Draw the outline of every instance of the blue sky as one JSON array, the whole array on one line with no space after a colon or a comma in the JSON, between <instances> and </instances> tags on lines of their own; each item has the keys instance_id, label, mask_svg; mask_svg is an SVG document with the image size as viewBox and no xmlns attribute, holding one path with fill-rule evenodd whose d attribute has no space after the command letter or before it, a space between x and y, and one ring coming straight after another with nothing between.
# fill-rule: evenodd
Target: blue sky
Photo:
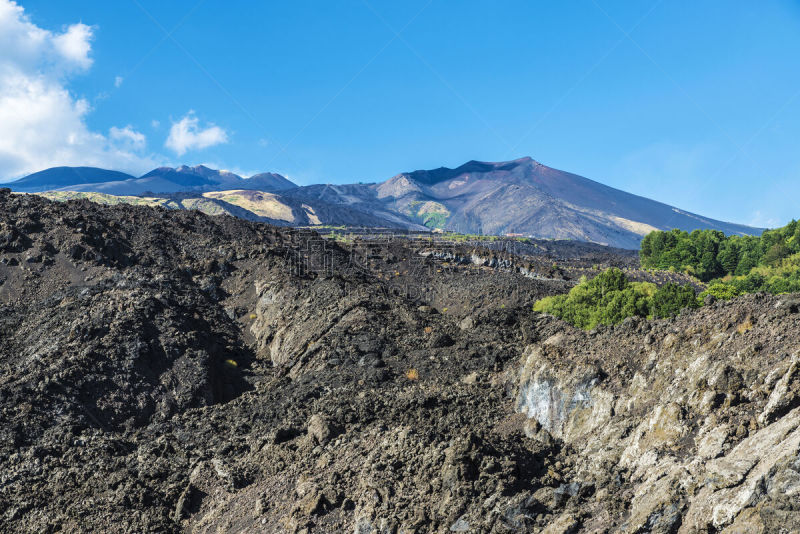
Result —
<instances>
[{"instance_id":1,"label":"blue sky","mask_svg":"<svg viewBox=\"0 0 800 534\"><path fill-rule=\"evenodd\" d=\"M40 54L38 61L18 53L11 63L30 77L45 76L52 97L43 110L72 105L62 122L81 141L64 149L52 128L32 140L36 149L15 138L5 157L0 143L0 170L6 177L53 164L97 164L140 173L157 164L204 164L246 173L279 171L298 183L380 181L402 171L457 165L471 159L499 161L528 155L548 165L712 217L757 225L778 225L800 215L797 199L800 194L800 4L796 1L641 1L577 0L569 2L407 0L403 2L370 0L270 2L121 0L116 2L22 0L10 16L50 33L52 42L73 44ZM38 121L16 117L24 124L16 130L34 132ZM15 45L22 51L26 32Z\"/></svg>"}]
</instances>

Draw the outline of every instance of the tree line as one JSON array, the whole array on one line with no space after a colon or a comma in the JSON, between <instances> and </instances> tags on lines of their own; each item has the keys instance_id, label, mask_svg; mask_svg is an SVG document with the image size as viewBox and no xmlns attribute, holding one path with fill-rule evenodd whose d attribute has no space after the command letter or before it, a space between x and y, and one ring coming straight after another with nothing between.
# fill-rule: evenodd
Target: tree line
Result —
<instances>
[{"instance_id":1,"label":"tree line","mask_svg":"<svg viewBox=\"0 0 800 534\"><path fill-rule=\"evenodd\" d=\"M657 231L648 234L641 243L640 256L642 267L686 272L709 284L708 293L725 299L744 293L763 291L775 294L800 291L800 224L794 220L784 227L765 231L759 236L727 236L717 230L696 230L690 233L675 229L667 232Z\"/></svg>"}]
</instances>

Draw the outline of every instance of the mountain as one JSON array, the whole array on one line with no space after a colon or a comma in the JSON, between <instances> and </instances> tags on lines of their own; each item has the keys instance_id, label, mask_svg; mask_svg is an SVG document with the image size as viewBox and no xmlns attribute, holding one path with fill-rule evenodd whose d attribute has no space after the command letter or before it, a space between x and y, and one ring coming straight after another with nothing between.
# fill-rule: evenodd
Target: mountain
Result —
<instances>
[{"instance_id":1,"label":"mountain","mask_svg":"<svg viewBox=\"0 0 800 534\"><path fill-rule=\"evenodd\" d=\"M283 191L298 187L280 174L262 173L247 179L228 171L211 169L202 165L192 167L182 166L176 168L162 167L153 170L138 178L127 174L88 167L59 167L39 172L4 185L15 191L26 192L57 191L95 192L113 195L140 195L144 193L172 193L194 191L214 191L238 189L269 191Z\"/></svg>"},{"instance_id":2,"label":"mountain","mask_svg":"<svg viewBox=\"0 0 800 534\"><path fill-rule=\"evenodd\" d=\"M177 168L163 167L157 168L142 176L140 180L159 184L163 182L175 184L183 190L195 190L212 191L236 189L242 189L272 191L279 191L291 189L297 187L296 185L281 175L273 173L259 173L247 179L228 171L211 169L202 165L190 167L184 165ZM151 191L162 192L174 192L170 190L150 188Z\"/></svg>"},{"instance_id":3,"label":"mountain","mask_svg":"<svg viewBox=\"0 0 800 534\"><path fill-rule=\"evenodd\" d=\"M677 228L688 231L706 228L717 229L729 234L760 234L760 229L714 220L639 196L624 192L574 174L554 169L526 157L514 161L495 163L471 161L455 169L444 168L403 173L375 186L377 196L396 211L427 224L465 233L502 234L511 233L560 239L572 239L609 244L626 248L637 248L642 236L653 230Z\"/></svg>"},{"instance_id":4,"label":"mountain","mask_svg":"<svg viewBox=\"0 0 800 534\"><path fill-rule=\"evenodd\" d=\"M243 178L233 173L201 166L160 167L138 178L99 169L62 167L37 173L7 185L16 191L39 192L46 190L102 193L117 196L147 196L170 200L171 195L189 193L227 192L228 204L250 212L249 218L281 224L369 226L423 230L437 228L471 234L515 234L540 238L586 241L631 249L637 249L643 236L654 230L683 229L714 229L737 235L759 234L763 229L715 220L616 189L577 175L548 167L527 157L505 162L470 161L454 169L445 167L401 173L383 182L368 184L319 184L299 187L279 174L265 173ZM265 214L277 208L281 218L264 217L248 198L260 196L256 201L270 203Z\"/></svg>"},{"instance_id":5,"label":"mountain","mask_svg":"<svg viewBox=\"0 0 800 534\"><path fill-rule=\"evenodd\" d=\"M16 191L33 192L48 191L78 184L98 184L136 179L128 174L116 171L90 167L55 167L37 172L5 185Z\"/></svg>"},{"instance_id":6,"label":"mountain","mask_svg":"<svg viewBox=\"0 0 800 534\"><path fill-rule=\"evenodd\" d=\"M762 229L714 220L610 187L577 175L551 168L527 157L498 163L471 161L454 169L442 168L401 173L383 182L375 184L321 185L304 186L287 192L288 196L310 203L321 201L375 214L396 224L413 224L465 233L498 235L515 234L540 238L579 240L632 249L638 248L642 237L651 231L678 228L689 231L696 229L717 229L729 234L747 235L760 233Z\"/></svg>"},{"instance_id":7,"label":"mountain","mask_svg":"<svg viewBox=\"0 0 800 534\"><path fill-rule=\"evenodd\" d=\"M247 181L246 185L248 189L277 191L282 191L296 188L298 186L281 175L276 173L265 172L254 175L246 179Z\"/></svg>"}]
</instances>

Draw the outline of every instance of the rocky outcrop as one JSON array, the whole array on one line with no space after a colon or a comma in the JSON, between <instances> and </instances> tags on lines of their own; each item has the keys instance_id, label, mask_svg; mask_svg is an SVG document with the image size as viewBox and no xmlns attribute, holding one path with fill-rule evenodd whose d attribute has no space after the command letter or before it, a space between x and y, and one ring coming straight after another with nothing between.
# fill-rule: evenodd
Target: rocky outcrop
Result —
<instances>
[{"instance_id":1,"label":"rocky outcrop","mask_svg":"<svg viewBox=\"0 0 800 534\"><path fill-rule=\"evenodd\" d=\"M800 492L800 411L798 407L798 344L782 336L798 329L798 315L785 313L787 299L750 296L683 316L672 322L627 321L624 325L601 332L561 332L527 348L515 380L516 409L537 422L525 426L535 438L545 432L570 447L576 466L574 483L598 489L585 509L593 518L604 513L616 525L613 530L623 532L767 532L800 529L800 510L795 506ZM627 513L614 515L614 509L621 505ZM752 311L761 310L756 320Z\"/></svg>"},{"instance_id":2,"label":"rocky outcrop","mask_svg":"<svg viewBox=\"0 0 800 534\"><path fill-rule=\"evenodd\" d=\"M53 203L0 190L0 515L3 532L361 532L402 534L430 532L792 532L798 530L800 419L797 335L800 322L796 296L748 296L659 321L629 320L616 327L584 332L531 310L532 300L569 289L564 280L535 280L507 270L418 254L420 246L408 240L340 245L311 234L225 217L127 206L102 207L86 202ZM596 262L573 247L563 271L571 277Z\"/></svg>"}]
</instances>

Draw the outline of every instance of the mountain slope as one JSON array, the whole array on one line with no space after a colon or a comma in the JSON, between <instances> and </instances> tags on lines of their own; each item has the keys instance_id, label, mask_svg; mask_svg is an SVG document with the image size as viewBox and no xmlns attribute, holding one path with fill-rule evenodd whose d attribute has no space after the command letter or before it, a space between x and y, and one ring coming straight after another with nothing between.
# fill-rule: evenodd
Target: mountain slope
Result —
<instances>
[{"instance_id":1,"label":"mountain slope","mask_svg":"<svg viewBox=\"0 0 800 534\"><path fill-rule=\"evenodd\" d=\"M680 210L668 205L612 188L580 176L545 166L528 157L512 161L496 163L471 161L455 169L444 168L403 173L375 186L378 197L397 211L412 216L415 203L434 202L451 214L441 221L441 227L461 232L494 234L517 233L541 237L599 242L627 248L636 248L642 236L655 229L679 228L688 231L705 228L717 229L729 234L759 234L760 229L715 220Z\"/></svg>"},{"instance_id":2,"label":"mountain slope","mask_svg":"<svg viewBox=\"0 0 800 534\"><path fill-rule=\"evenodd\" d=\"M138 178L122 173L87 167L60 167L42 171L5 185L18 192L64 191L95 192L113 195L140 195L146 193L170 193L194 191L214 191L238 189L269 191L283 191L298 187L280 174L262 173L247 179L228 171L211 169L202 165L192 167L182 166L176 168L160 167L149 172Z\"/></svg>"},{"instance_id":3,"label":"mountain slope","mask_svg":"<svg viewBox=\"0 0 800 534\"><path fill-rule=\"evenodd\" d=\"M248 188L255 190L282 191L296 188L298 186L278 173L263 172L252 176L246 179Z\"/></svg>"},{"instance_id":4,"label":"mountain slope","mask_svg":"<svg viewBox=\"0 0 800 534\"><path fill-rule=\"evenodd\" d=\"M55 167L37 172L10 183L6 184L16 191L33 192L47 191L77 184L97 184L135 179L132 175L116 171L90 167Z\"/></svg>"},{"instance_id":5,"label":"mountain slope","mask_svg":"<svg viewBox=\"0 0 800 534\"><path fill-rule=\"evenodd\" d=\"M48 191L35 194L54 201L86 200L105 205L119 205L123 204L156 207L178 210L196 210L209 215L229 215L252 221L266 222L283 226L303 226L326 225L360 227L375 227L426 230L424 227L391 214L386 219L377 214L319 200L305 201L277 193L253 190L232 189L222 191L182 192L154 195L114 195L93 191L86 192L72 191Z\"/></svg>"},{"instance_id":6,"label":"mountain slope","mask_svg":"<svg viewBox=\"0 0 800 534\"><path fill-rule=\"evenodd\" d=\"M202 165L190 167L184 165L177 168L161 167L153 170L144 175L139 179L153 181L164 180L178 185L187 189L209 191L213 190L242 189L272 191L288 190L297 187L296 185L281 175L273 173L259 173L247 179L228 171L211 169ZM158 192L172 192L159 190Z\"/></svg>"}]
</instances>

